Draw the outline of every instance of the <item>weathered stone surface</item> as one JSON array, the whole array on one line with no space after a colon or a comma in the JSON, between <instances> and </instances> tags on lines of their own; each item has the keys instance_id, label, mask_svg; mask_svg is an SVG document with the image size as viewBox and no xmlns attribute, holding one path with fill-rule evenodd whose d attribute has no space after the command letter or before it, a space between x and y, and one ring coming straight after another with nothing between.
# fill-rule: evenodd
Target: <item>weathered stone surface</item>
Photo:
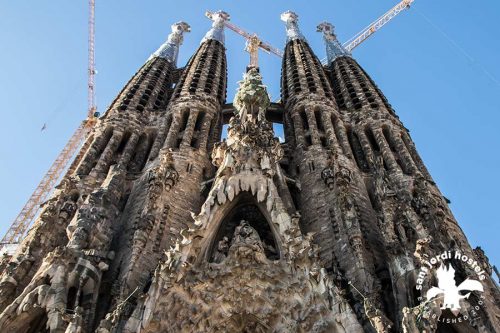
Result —
<instances>
[{"instance_id":1,"label":"weathered stone surface","mask_svg":"<svg viewBox=\"0 0 500 333\"><path fill-rule=\"evenodd\" d=\"M0 263L0 332L98 332L102 333L173 332L407 332L495 332L500 325L500 294L491 277L492 268L481 248L472 249L419 156L408 133L377 86L348 53L337 51L327 66L322 66L298 28L298 16L290 11L283 15L289 33L282 69L282 101L269 113L270 100L257 68L249 68L232 103L224 106L226 91L226 65L223 25L230 15L220 11L213 26L184 69L175 69L177 51L188 24L176 23L169 39L133 76L102 118L51 198L44 204L42 213L12 258L4 257ZM416 287L420 269L429 260L447 250L459 250L485 269L484 304L477 318L465 325L448 325L438 321L442 311L438 297L421 303ZM284 121L285 143L280 143L268 119ZM475 273L468 265L458 264L457 275L465 277ZM477 300L477 293L461 301L463 314L472 309L471 299ZM326 22L320 26L330 42L336 38ZM434 273L422 285L427 291L436 278ZM228 137L221 140L222 124L228 122Z\"/></svg>"}]
</instances>

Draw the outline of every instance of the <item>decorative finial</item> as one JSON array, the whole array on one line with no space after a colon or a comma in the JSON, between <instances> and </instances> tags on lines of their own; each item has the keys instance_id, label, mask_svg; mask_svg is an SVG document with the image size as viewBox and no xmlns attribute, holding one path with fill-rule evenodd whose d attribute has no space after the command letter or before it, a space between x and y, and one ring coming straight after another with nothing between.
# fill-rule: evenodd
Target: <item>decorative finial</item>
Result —
<instances>
[{"instance_id":1,"label":"decorative finial","mask_svg":"<svg viewBox=\"0 0 500 333\"><path fill-rule=\"evenodd\" d=\"M182 45L183 41L183 32L190 32L190 26L185 22L177 22L171 26L172 32L168 37L167 41L161 45L159 49L151 55L150 59L155 57L159 57L163 58L176 65L180 45Z\"/></svg>"},{"instance_id":2,"label":"decorative finial","mask_svg":"<svg viewBox=\"0 0 500 333\"><path fill-rule=\"evenodd\" d=\"M265 119L264 113L266 109L270 104L269 96L265 85L263 84L261 76L258 69L254 67L250 67L244 75L243 80L239 82L239 88L234 98L233 105L235 106L236 112L242 119L242 123L247 121L246 116L250 115L253 120L259 119L257 120Z\"/></svg>"},{"instance_id":3,"label":"decorative finial","mask_svg":"<svg viewBox=\"0 0 500 333\"><path fill-rule=\"evenodd\" d=\"M281 20L285 22L286 23L287 43L290 41L299 39L301 40L305 40L305 38L300 31L299 27L298 26L298 15L295 13L291 11L287 11L281 14Z\"/></svg>"},{"instance_id":4,"label":"decorative finial","mask_svg":"<svg viewBox=\"0 0 500 333\"><path fill-rule=\"evenodd\" d=\"M342 44L338 41L337 37L334 32L334 27L331 23L327 22L321 22L317 27L317 31L323 33L323 37L326 45L326 51L328 64L329 64L339 57L344 56L351 56L350 52L345 49Z\"/></svg>"},{"instance_id":5,"label":"decorative finial","mask_svg":"<svg viewBox=\"0 0 500 333\"><path fill-rule=\"evenodd\" d=\"M208 11L204 14L213 21L211 29L207 32L205 36L202 40L201 43L211 39L216 40L224 44L225 39L224 34L224 28L225 24L224 23L230 19L230 15L223 11L218 11L214 13Z\"/></svg>"}]
</instances>

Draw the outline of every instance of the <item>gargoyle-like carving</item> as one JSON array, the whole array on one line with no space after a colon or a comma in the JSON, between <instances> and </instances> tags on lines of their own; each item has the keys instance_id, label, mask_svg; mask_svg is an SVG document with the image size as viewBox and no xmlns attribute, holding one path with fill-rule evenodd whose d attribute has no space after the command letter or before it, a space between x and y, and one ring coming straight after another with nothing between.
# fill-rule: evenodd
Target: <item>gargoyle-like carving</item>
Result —
<instances>
[{"instance_id":1,"label":"gargoyle-like carving","mask_svg":"<svg viewBox=\"0 0 500 333\"><path fill-rule=\"evenodd\" d=\"M348 186L351 182L352 180L351 175L351 171L347 168L341 165L338 166L338 170L335 174L335 176L340 187L341 186Z\"/></svg>"},{"instance_id":2,"label":"gargoyle-like carving","mask_svg":"<svg viewBox=\"0 0 500 333\"><path fill-rule=\"evenodd\" d=\"M333 189L334 185L334 173L332 169L328 167L329 168L326 168L322 171L321 176L324 181L326 185L330 190Z\"/></svg>"}]
</instances>

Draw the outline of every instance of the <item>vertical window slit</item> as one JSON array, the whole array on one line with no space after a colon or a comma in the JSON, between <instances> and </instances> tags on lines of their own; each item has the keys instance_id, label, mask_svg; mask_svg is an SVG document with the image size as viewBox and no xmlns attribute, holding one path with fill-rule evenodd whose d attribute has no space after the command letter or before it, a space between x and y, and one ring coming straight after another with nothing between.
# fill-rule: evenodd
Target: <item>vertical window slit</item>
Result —
<instances>
[{"instance_id":1,"label":"vertical window slit","mask_svg":"<svg viewBox=\"0 0 500 333\"><path fill-rule=\"evenodd\" d=\"M320 133L324 133L325 132L321 116L321 111L318 109L317 108L314 112L316 122L318 130Z\"/></svg>"},{"instance_id":2,"label":"vertical window slit","mask_svg":"<svg viewBox=\"0 0 500 333\"><path fill-rule=\"evenodd\" d=\"M368 128L366 128L365 131L365 135L366 135L371 146L376 152L380 152L380 148L373 133L372 129Z\"/></svg>"},{"instance_id":3,"label":"vertical window slit","mask_svg":"<svg viewBox=\"0 0 500 333\"><path fill-rule=\"evenodd\" d=\"M301 118L303 127L305 131L307 131L309 130L309 126L307 118L307 116L304 109L299 112Z\"/></svg>"}]
</instances>

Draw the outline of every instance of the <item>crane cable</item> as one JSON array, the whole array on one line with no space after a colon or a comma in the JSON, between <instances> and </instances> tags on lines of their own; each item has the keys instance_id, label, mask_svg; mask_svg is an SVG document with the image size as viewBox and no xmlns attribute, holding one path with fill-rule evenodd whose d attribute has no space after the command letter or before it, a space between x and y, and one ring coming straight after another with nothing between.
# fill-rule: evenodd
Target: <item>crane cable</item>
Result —
<instances>
[{"instance_id":1,"label":"crane cable","mask_svg":"<svg viewBox=\"0 0 500 333\"><path fill-rule=\"evenodd\" d=\"M431 21L432 20L421 11L416 8L414 10L433 28L443 36L452 46L468 60L470 64L476 65L492 82L496 84L499 89L500 87L500 81L483 65L473 57L462 47L454 40L442 29L437 25Z\"/></svg>"}]
</instances>

